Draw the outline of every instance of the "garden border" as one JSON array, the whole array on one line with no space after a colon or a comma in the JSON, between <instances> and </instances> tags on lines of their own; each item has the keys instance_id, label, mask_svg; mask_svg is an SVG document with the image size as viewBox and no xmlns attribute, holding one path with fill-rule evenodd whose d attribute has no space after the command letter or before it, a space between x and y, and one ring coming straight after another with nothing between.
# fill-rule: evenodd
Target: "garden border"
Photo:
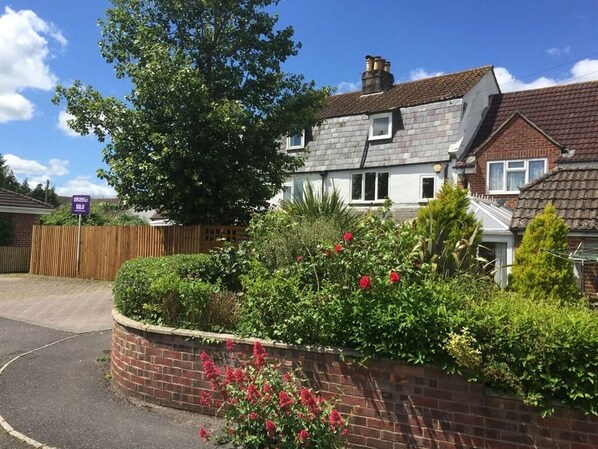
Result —
<instances>
[{"instance_id":1,"label":"garden border","mask_svg":"<svg viewBox=\"0 0 598 449\"><path fill-rule=\"evenodd\" d=\"M404 449L410 448L475 449L487 448L514 449L552 448L567 449L590 449L598 447L598 417L559 407L551 417L543 418L539 410L522 404L519 400L490 393L480 384L467 382L462 376L447 374L438 368L427 366L413 366L385 359L371 359L362 365L357 358L361 355L356 351L322 347L312 347L261 341L269 355L279 360L288 368L300 368L312 387L328 398L333 396L340 399L339 410L346 415L351 414L349 439L353 448ZM199 404L202 391L210 391L210 383L204 376L199 354L204 350L220 365L227 363L231 355L225 344L227 340L235 340L235 350L249 354L256 339L240 339L230 335L170 328L140 323L130 319L113 310L113 327L111 369L113 382L126 393L152 403L212 415L216 410Z\"/></svg>"}]
</instances>

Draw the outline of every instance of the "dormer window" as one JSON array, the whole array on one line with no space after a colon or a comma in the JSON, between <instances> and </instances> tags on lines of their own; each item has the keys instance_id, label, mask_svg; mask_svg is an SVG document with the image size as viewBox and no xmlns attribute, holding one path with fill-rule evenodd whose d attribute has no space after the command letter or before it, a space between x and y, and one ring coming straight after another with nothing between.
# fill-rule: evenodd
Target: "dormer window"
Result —
<instances>
[{"instance_id":1,"label":"dormer window","mask_svg":"<svg viewBox=\"0 0 598 449\"><path fill-rule=\"evenodd\" d=\"M305 147L305 131L301 131L303 132L287 137L287 150L291 150L302 149Z\"/></svg>"},{"instance_id":2,"label":"dormer window","mask_svg":"<svg viewBox=\"0 0 598 449\"><path fill-rule=\"evenodd\" d=\"M387 139L391 138L392 134L392 113L390 112L388 113L378 114L370 116L369 121L369 140L374 140Z\"/></svg>"}]
</instances>

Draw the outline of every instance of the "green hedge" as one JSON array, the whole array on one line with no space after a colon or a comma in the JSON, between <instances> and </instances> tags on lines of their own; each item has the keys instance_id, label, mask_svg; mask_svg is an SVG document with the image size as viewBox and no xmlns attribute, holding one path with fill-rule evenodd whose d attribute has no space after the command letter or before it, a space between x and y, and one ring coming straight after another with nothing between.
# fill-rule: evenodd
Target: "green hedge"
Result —
<instances>
[{"instance_id":1,"label":"green hedge","mask_svg":"<svg viewBox=\"0 0 598 449\"><path fill-rule=\"evenodd\" d=\"M222 277L218 260L207 254L180 255L150 258L138 258L125 262L117 274L113 289L115 306L122 314L137 320L154 324L195 329L214 330L230 329L234 327L236 302L235 295L222 290ZM228 313L222 313L222 309L228 309Z\"/></svg>"}]
</instances>

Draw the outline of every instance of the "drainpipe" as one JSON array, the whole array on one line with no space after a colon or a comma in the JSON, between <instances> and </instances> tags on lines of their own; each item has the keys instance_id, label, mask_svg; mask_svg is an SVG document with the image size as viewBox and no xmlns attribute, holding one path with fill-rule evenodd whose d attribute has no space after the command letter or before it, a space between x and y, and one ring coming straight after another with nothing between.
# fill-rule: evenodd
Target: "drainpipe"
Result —
<instances>
[{"instance_id":1,"label":"drainpipe","mask_svg":"<svg viewBox=\"0 0 598 449\"><path fill-rule=\"evenodd\" d=\"M325 193L325 182L327 175L327 171L320 171L321 181L321 195L323 199L323 197Z\"/></svg>"}]
</instances>

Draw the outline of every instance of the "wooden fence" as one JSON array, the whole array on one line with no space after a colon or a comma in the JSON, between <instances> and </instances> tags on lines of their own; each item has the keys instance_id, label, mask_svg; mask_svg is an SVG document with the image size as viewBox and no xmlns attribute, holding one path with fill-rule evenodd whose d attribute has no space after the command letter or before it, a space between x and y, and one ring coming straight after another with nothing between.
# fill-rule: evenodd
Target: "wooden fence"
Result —
<instances>
[{"instance_id":1,"label":"wooden fence","mask_svg":"<svg viewBox=\"0 0 598 449\"><path fill-rule=\"evenodd\" d=\"M77 268L77 250L78 226L33 226L30 269L31 274L65 277L76 277L103 280L113 280L122 263L133 258L145 256L158 256L178 254L204 253L222 245L223 241L236 242L244 239L244 227L236 226L211 226L198 225L185 227L179 226L150 227L146 226L103 226L99 227L85 226L81 227L79 266Z\"/></svg>"},{"instance_id":2,"label":"wooden fence","mask_svg":"<svg viewBox=\"0 0 598 449\"><path fill-rule=\"evenodd\" d=\"M29 265L31 249L30 247L0 247L0 273L25 273L29 271Z\"/></svg>"}]
</instances>

